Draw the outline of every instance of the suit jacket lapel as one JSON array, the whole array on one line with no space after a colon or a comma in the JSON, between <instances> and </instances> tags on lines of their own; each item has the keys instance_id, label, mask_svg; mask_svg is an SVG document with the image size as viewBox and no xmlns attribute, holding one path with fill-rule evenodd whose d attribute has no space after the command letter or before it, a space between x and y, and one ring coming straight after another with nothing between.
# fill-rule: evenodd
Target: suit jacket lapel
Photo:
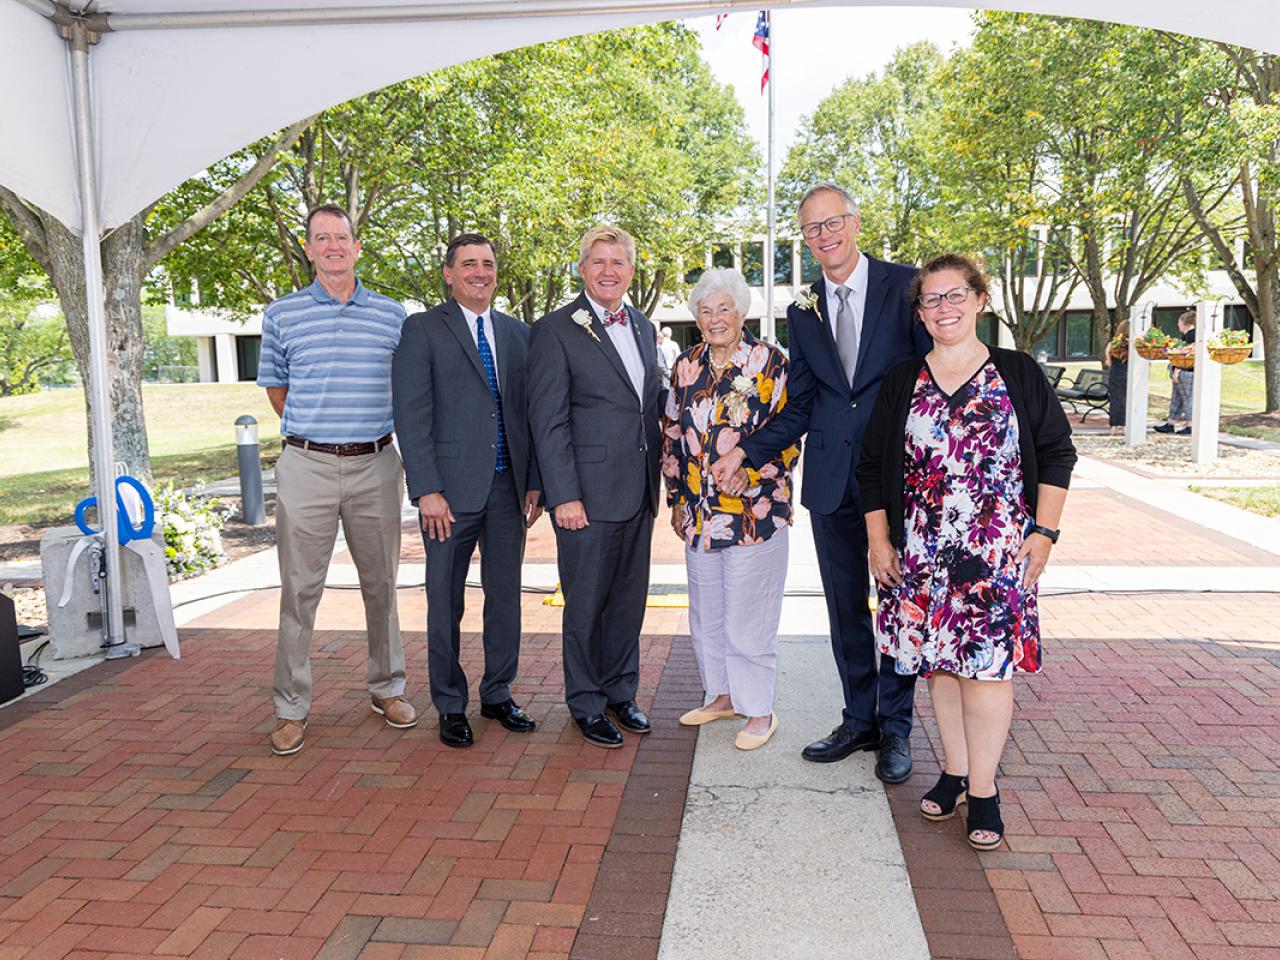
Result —
<instances>
[{"instance_id":1,"label":"suit jacket lapel","mask_svg":"<svg viewBox=\"0 0 1280 960\"><path fill-rule=\"evenodd\" d=\"M819 334L827 360L828 374L825 378L834 386L848 387L842 362L840 360L828 312L828 305L825 287L825 277L820 276L811 288L816 297L815 309L820 319Z\"/></svg>"},{"instance_id":2,"label":"suit jacket lapel","mask_svg":"<svg viewBox=\"0 0 1280 960\"><path fill-rule=\"evenodd\" d=\"M649 325L646 321L641 311L633 307L628 307L629 324L642 362L642 377L640 401L642 408L647 404L649 387L658 382L657 369L657 354L656 337L648 329Z\"/></svg>"},{"instance_id":3,"label":"suit jacket lapel","mask_svg":"<svg viewBox=\"0 0 1280 960\"><path fill-rule=\"evenodd\" d=\"M600 348L616 372L622 379L629 394L634 397L635 390L630 377L622 360L608 333L597 315L584 292L573 305L573 313L579 308L585 309L591 318L591 328L595 333Z\"/></svg>"},{"instance_id":4,"label":"suit jacket lapel","mask_svg":"<svg viewBox=\"0 0 1280 960\"><path fill-rule=\"evenodd\" d=\"M500 389L505 390L506 386L510 381L509 376L511 354L514 349L513 333L510 324L521 322L513 317L491 310L492 324L497 345L497 361Z\"/></svg>"},{"instance_id":5,"label":"suit jacket lapel","mask_svg":"<svg viewBox=\"0 0 1280 960\"><path fill-rule=\"evenodd\" d=\"M889 291L888 275L883 263L868 256L868 285L862 322L857 361L854 376L855 383L859 380L869 348L876 334L876 328L880 320Z\"/></svg>"},{"instance_id":6,"label":"suit jacket lapel","mask_svg":"<svg viewBox=\"0 0 1280 960\"><path fill-rule=\"evenodd\" d=\"M446 305L444 312L444 321L446 326L457 339L463 351L469 358L478 373L487 386L488 378L480 359L476 343L472 336L471 331L462 313L461 307L452 298ZM500 348L499 355L503 353Z\"/></svg>"}]
</instances>

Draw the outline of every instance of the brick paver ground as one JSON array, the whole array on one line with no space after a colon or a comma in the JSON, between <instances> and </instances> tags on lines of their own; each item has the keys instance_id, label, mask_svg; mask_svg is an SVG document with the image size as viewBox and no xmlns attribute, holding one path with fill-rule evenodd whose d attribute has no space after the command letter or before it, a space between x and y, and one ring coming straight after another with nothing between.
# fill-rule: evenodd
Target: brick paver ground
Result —
<instances>
[{"instance_id":1,"label":"brick paver ground","mask_svg":"<svg viewBox=\"0 0 1280 960\"><path fill-rule=\"evenodd\" d=\"M266 746L277 593L267 589L209 614L185 632L182 662L159 655L98 668L0 711L0 960L155 956L479 960L654 956L694 738L673 720L698 694L683 610L650 609L642 645L641 704L653 705L659 733L614 752L587 747L569 725L561 694L557 609L525 597L526 635L516 696L541 723L537 733L521 738L473 715L478 744L466 752L441 746L427 699L422 591L401 592L412 699L427 716L412 732L393 732L367 710L359 593L330 590L322 606L314 652L317 692L306 749L293 758L271 758ZM1001 774L1009 847L978 856L963 841L962 821L924 825L913 809L933 779L936 730L922 695L917 777L889 793L935 957L1278 959L1280 945L1280 596L1079 594L1043 598L1047 670L1019 681L1017 716ZM1275 556L1100 488L1080 488L1070 498L1058 564L1277 565ZM479 592L468 592L468 673L478 675ZM554 540L544 520L529 542L529 562L554 560ZM654 562L679 563L679 544L659 527ZM785 944L762 944L760 957L787 957ZM417 563L421 550L408 534L405 562Z\"/></svg>"}]
</instances>

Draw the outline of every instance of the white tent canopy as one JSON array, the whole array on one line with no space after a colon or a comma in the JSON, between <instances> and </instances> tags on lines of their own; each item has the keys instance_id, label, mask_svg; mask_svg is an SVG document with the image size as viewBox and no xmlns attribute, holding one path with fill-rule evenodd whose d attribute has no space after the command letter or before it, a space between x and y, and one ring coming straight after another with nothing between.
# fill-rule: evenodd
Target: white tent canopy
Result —
<instances>
[{"instance_id":1,"label":"white tent canopy","mask_svg":"<svg viewBox=\"0 0 1280 960\"><path fill-rule=\"evenodd\" d=\"M1089 18L1171 30L1280 53L1280 23L1273 0L1231 0L1213 5L1197 0L869 0L779 2L674 0L219 0L0 0L0 184L63 221L83 235L91 359L88 393L94 428L94 462L107 572L119 570L100 253L100 232L126 221L186 179L261 136L359 94L459 62L551 39L624 26L736 9L832 6L942 6L1004 9ZM126 652L120 590L108 579L108 636L117 653Z\"/></svg>"},{"instance_id":2,"label":"white tent canopy","mask_svg":"<svg viewBox=\"0 0 1280 960\"><path fill-rule=\"evenodd\" d=\"M365 92L448 65L558 37L733 8L757 9L759 1L712 3L691 0L443 0L427 3L384 0L106 0L91 7L109 28L90 53L100 221L105 229L119 224L218 159L298 119ZM0 0L0 131L0 183L78 229L80 223L66 46L42 10L51 0ZM935 0L928 5L1014 9L1117 21L1184 32L1280 52L1280 23L1273 0L1244 0L1208 5L1199 0L1022 0L979 4L966 0ZM273 26L228 26L248 13ZM337 23L290 22L335 16ZM861 4L847 1L840 5L913 6L886 2ZM382 16L379 22L356 24L358 16ZM833 5L803 1L790 7Z\"/></svg>"}]
</instances>

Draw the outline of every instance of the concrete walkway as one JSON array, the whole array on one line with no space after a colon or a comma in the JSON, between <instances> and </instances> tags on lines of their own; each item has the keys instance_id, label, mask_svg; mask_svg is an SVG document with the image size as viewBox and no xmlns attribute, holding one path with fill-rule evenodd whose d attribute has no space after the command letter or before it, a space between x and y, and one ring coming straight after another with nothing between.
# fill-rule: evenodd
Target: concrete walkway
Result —
<instances>
[{"instance_id":1,"label":"concrete walkway","mask_svg":"<svg viewBox=\"0 0 1280 960\"><path fill-rule=\"evenodd\" d=\"M1008 847L978 856L965 845L962 820L928 825L914 811L936 774L937 733L922 684L912 745L918 772L908 784L886 790L873 777L869 755L822 767L799 760L798 747L829 730L840 714L817 574L803 522L794 535L780 650L777 737L753 755L733 750L731 722L688 732L674 720L700 697L683 610L650 608L642 644L642 701L653 708L655 733L612 752L584 746L562 707L557 608L528 593L518 696L541 726L523 738L473 716L478 738L469 752L440 746L427 699L420 542L405 534L400 600L414 703L428 714L414 731L392 732L368 711L363 685L363 618L356 590L329 589L321 607L313 652L318 692L306 749L292 759L269 756L269 682L278 598L273 553L259 554L173 590L183 628L184 660L155 655L86 670L0 711L0 958L266 957L466 960L731 956L739 959L882 957L1277 960L1280 929L1280 540L1273 522L1101 463L1082 461L1041 599L1047 669L1018 683L1018 710L1001 773ZM527 547L527 586L554 586L554 541L544 520ZM658 525L652 583L682 583L681 546ZM463 666L478 677L479 592L469 592ZM349 557L339 550L330 573L335 587L354 583Z\"/></svg>"}]
</instances>

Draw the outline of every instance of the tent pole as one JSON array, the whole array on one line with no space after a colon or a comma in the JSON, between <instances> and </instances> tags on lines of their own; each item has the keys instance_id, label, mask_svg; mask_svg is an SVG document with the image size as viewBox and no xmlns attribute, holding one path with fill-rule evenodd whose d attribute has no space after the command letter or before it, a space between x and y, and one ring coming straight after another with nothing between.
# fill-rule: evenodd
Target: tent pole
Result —
<instances>
[{"instance_id":1,"label":"tent pole","mask_svg":"<svg viewBox=\"0 0 1280 960\"><path fill-rule=\"evenodd\" d=\"M64 29L71 57L73 124L76 136L79 194L82 216L83 255L90 350L88 393L93 430L93 460L98 518L102 528L103 561L107 574L101 585L105 592L104 615L108 659L136 654L139 648L126 642L123 614L123 599L118 528L106 334L106 317L102 272L94 139L90 98L89 45L96 39L83 22L73 22Z\"/></svg>"}]
</instances>

